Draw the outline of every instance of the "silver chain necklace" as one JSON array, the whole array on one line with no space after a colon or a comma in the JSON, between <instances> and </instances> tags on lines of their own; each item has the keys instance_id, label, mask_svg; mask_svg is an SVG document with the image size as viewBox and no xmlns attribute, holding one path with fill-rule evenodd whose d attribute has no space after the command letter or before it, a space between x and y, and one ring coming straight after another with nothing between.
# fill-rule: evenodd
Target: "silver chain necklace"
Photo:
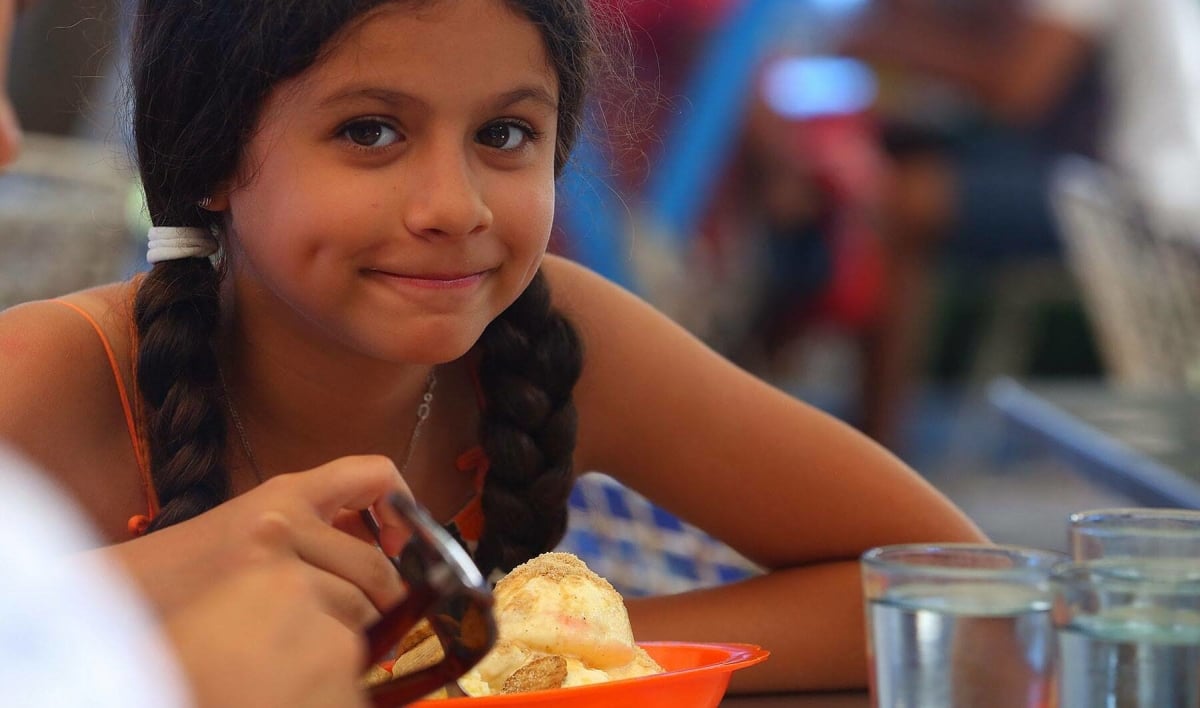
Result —
<instances>
[{"instance_id":1,"label":"silver chain necklace","mask_svg":"<svg viewBox=\"0 0 1200 708\"><path fill-rule=\"evenodd\" d=\"M398 470L402 478L405 474L411 460L423 424L430 414L434 391L437 382L435 369L430 370L426 389L416 410L416 421L406 449L404 460ZM241 446L256 480L261 484L264 480L246 432L223 373L222 369L218 366L218 372L227 408L241 442Z\"/></svg>"}]
</instances>

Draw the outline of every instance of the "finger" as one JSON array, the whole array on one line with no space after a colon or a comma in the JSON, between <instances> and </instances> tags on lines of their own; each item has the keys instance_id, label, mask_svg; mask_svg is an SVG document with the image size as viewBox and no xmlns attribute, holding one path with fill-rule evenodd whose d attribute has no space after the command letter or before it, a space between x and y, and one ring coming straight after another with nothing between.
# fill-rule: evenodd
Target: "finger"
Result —
<instances>
[{"instance_id":1,"label":"finger","mask_svg":"<svg viewBox=\"0 0 1200 708\"><path fill-rule=\"evenodd\" d=\"M389 458L377 455L364 455L340 458L308 471L289 475L303 497L307 499L322 518L329 522L340 509L360 510L368 508L394 491L411 494L394 464Z\"/></svg>"},{"instance_id":2,"label":"finger","mask_svg":"<svg viewBox=\"0 0 1200 708\"><path fill-rule=\"evenodd\" d=\"M381 617L381 612L360 588L350 581L326 570L310 566L311 576L310 583L319 600L323 613L334 619L341 625L358 636Z\"/></svg>"},{"instance_id":3,"label":"finger","mask_svg":"<svg viewBox=\"0 0 1200 708\"><path fill-rule=\"evenodd\" d=\"M294 526L290 524L277 532L291 534L291 545L297 555L307 563L342 578L357 587L369 600L375 608L386 608L398 601L403 594L403 585L398 573L387 557L376 547L316 519L298 521Z\"/></svg>"},{"instance_id":4,"label":"finger","mask_svg":"<svg viewBox=\"0 0 1200 708\"><path fill-rule=\"evenodd\" d=\"M298 653L303 649L315 650L320 669L356 677L366 659L366 649L358 624L374 622L377 613L360 591L347 581L294 559L275 562L243 573L241 587L235 581L227 584L237 588L240 606L250 606L245 599L260 600L271 605L255 608L261 616L275 615L297 632L278 635L288 642L287 650L289 665L300 659ZM257 581L257 588L249 581Z\"/></svg>"},{"instance_id":5,"label":"finger","mask_svg":"<svg viewBox=\"0 0 1200 708\"><path fill-rule=\"evenodd\" d=\"M405 545L413 535L413 530L405 524L401 526L381 525L379 533L379 539L378 543L383 552L389 556L394 556L399 555Z\"/></svg>"},{"instance_id":6,"label":"finger","mask_svg":"<svg viewBox=\"0 0 1200 708\"><path fill-rule=\"evenodd\" d=\"M341 531L372 545L378 543L374 533L368 529L361 517L361 512L342 510L336 513L332 521L332 526Z\"/></svg>"},{"instance_id":7,"label":"finger","mask_svg":"<svg viewBox=\"0 0 1200 708\"><path fill-rule=\"evenodd\" d=\"M409 520L402 516L398 510L389 501L379 503L369 511L361 512L360 519L371 523L374 527L373 535L376 537L378 545L390 556L397 555L415 532Z\"/></svg>"},{"instance_id":8,"label":"finger","mask_svg":"<svg viewBox=\"0 0 1200 708\"><path fill-rule=\"evenodd\" d=\"M413 531L401 520L379 523L377 516L375 525L379 529L378 538L375 532L369 529L362 516L363 512L356 512L348 510L341 510L335 516L331 525L345 533L378 547L388 556L396 556L411 537ZM393 510L390 518L397 518ZM385 520L389 518L388 514L384 516Z\"/></svg>"}]
</instances>

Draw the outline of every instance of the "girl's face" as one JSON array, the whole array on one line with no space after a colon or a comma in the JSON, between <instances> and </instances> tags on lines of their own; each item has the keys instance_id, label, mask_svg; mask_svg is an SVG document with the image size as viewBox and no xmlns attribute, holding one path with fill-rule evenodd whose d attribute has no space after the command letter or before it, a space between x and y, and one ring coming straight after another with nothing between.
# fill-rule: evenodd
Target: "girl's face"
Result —
<instances>
[{"instance_id":1,"label":"girl's face","mask_svg":"<svg viewBox=\"0 0 1200 708\"><path fill-rule=\"evenodd\" d=\"M488 324L521 294L541 263L552 225L558 82L537 28L496 0L442 0L418 10L387 4L340 35L325 58L300 76L277 87L265 102L257 132L247 144L239 173L228 190L230 271L243 318L310 339L315 336L381 360L447 362L468 352Z\"/></svg>"}]
</instances>

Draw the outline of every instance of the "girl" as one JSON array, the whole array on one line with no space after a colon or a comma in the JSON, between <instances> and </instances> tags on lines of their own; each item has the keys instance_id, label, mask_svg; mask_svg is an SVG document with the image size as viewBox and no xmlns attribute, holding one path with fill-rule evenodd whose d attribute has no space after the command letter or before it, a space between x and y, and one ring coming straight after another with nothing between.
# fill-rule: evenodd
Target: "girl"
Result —
<instances>
[{"instance_id":1,"label":"girl","mask_svg":"<svg viewBox=\"0 0 1200 708\"><path fill-rule=\"evenodd\" d=\"M141 174L153 223L150 273L126 282L12 309L0 317L0 431L52 471L87 504L112 545L97 552L119 557L164 610L180 605L230 570L274 556L297 556L311 567L333 616L360 627L401 593L391 568L362 536L352 514L400 484L463 537L484 572L502 571L556 544L564 531L567 493L579 471L604 470L772 571L754 580L680 596L629 603L639 639L747 641L770 647L774 658L742 679L744 689L769 690L862 685L865 668L857 556L869 546L901 541L978 539L974 526L922 480L863 435L744 374L635 298L577 265L547 255L555 185L574 141L597 43L586 0L205 0L141 4L134 56L135 130Z\"/></svg>"}]
</instances>

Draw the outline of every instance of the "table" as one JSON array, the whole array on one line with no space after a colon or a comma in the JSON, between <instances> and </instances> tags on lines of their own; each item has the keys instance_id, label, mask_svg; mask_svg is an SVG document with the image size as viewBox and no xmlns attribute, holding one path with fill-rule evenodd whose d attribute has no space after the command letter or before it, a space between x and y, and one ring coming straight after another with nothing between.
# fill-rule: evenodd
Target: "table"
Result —
<instances>
[{"instance_id":1,"label":"table","mask_svg":"<svg viewBox=\"0 0 1200 708\"><path fill-rule=\"evenodd\" d=\"M864 708L870 707L869 696L866 691L847 691L849 692L805 693L753 696L728 696L720 704L720 708Z\"/></svg>"},{"instance_id":2,"label":"table","mask_svg":"<svg viewBox=\"0 0 1200 708\"><path fill-rule=\"evenodd\" d=\"M1185 390L1142 392L1120 390L1101 383L1053 383L1023 384L1011 379L1000 379L989 386L988 399L1016 429L1029 436L1047 443L1083 474L1148 506L1200 508L1200 395Z\"/></svg>"}]
</instances>

